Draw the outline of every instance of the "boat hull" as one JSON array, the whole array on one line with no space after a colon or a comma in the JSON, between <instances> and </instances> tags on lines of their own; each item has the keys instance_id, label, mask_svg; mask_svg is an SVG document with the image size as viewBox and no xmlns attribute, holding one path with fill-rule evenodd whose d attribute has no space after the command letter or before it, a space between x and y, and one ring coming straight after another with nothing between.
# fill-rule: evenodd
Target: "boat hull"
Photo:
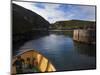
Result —
<instances>
[{"instance_id":1,"label":"boat hull","mask_svg":"<svg viewBox=\"0 0 100 75\"><path fill-rule=\"evenodd\" d=\"M27 51L26 51L14 57L12 61L12 64L16 61L18 56L22 56L20 57L25 60L28 58L30 58L30 60L31 62L33 57L34 58L37 60L37 65L38 63L37 67L39 68L40 72L53 72L57 70L55 68L50 61L40 53L34 50L29 50ZM12 71L12 74L16 74L16 66L12 66L12 70L11 68Z\"/></svg>"}]
</instances>

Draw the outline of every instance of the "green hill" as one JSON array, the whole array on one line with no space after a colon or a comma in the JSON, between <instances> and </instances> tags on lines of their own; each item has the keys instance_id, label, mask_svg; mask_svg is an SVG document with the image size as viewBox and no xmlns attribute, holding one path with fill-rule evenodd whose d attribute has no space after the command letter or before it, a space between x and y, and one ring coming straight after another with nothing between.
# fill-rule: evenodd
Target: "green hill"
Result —
<instances>
[{"instance_id":1,"label":"green hill","mask_svg":"<svg viewBox=\"0 0 100 75\"><path fill-rule=\"evenodd\" d=\"M35 36L43 34L45 34L38 30L48 30L49 26L50 25L48 21L47 21L41 16L32 11L29 10L25 8L15 4L12 4L12 28L13 40L16 41L26 39L30 39L34 37Z\"/></svg>"},{"instance_id":2,"label":"green hill","mask_svg":"<svg viewBox=\"0 0 100 75\"><path fill-rule=\"evenodd\" d=\"M12 4L12 15L13 29L13 34L16 34L14 35L19 34L26 33L32 31L34 29L46 29L44 30L48 29L49 25L50 25L48 21L47 21L41 16L32 11L29 10L25 8L15 4Z\"/></svg>"},{"instance_id":3,"label":"green hill","mask_svg":"<svg viewBox=\"0 0 100 75\"><path fill-rule=\"evenodd\" d=\"M93 21L89 21L77 20L70 20L66 21L58 21L52 24L51 24L50 28L53 29L73 29L86 28L95 28L95 23L97 23Z\"/></svg>"}]
</instances>

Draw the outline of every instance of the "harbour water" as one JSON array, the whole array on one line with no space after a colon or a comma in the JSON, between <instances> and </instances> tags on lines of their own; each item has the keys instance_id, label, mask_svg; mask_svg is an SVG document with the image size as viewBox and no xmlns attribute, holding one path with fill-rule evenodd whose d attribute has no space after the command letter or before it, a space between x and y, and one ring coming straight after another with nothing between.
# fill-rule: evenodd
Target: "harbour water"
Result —
<instances>
[{"instance_id":1,"label":"harbour water","mask_svg":"<svg viewBox=\"0 0 100 75\"><path fill-rule=\"evenodd\" d=\"M58 32L51 32L49 35L45 36L35 39L29 41L25 43L23 43L25 44L21 46L19 50L16 51L16 54L22 52L23 50L32 49L37 50L46 57L50 60L57 70L58 71L62 71L77 70L91 69L95 69L96 67L96 47L95 45L91 45L82 43L80 43L73 41L72 34L72 32L68 32L68 31L61 32L57 31Z\"/></svg>"}]
</instances>

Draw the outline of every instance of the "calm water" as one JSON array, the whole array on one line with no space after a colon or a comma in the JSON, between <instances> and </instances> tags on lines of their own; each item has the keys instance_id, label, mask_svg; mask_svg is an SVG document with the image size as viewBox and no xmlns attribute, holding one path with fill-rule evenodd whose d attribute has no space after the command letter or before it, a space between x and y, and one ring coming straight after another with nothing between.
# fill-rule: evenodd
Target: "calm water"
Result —
<instances>
[{"instance_id":1,"label":"calm water","mask_svg":"<svg viewBox=\"0 0 100 75\"><path fill-rule=\"evenodd\" d=\"M96 65L95 66L96 62L95 51L95 47L94 45L90 45L79 43L77 43L73 41L71 33L67 32L66 33L64 32L51 32L51 34L37 39L29 41L26 43L21 47L19 48L22 49L35 49L42 53L45 57L46 57L53 63L57 70L58 71L71 70L86 69L94 69ZM16 52L18 53L22 51L21 49L20 51Z\"/></svg>"}]
</instances>

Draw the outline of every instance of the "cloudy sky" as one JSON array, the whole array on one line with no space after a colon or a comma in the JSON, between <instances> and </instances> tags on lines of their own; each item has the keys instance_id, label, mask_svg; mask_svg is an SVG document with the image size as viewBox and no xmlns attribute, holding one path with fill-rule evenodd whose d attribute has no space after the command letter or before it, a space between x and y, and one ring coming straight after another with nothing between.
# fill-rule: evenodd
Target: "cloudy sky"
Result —
<instances>
[{"instance_id":1,"label":"cloudy sky","mask_svg":"<svg viewBox=\"0 0 100 75\"><path fill-rule=\"evenodd\" d=\"M13 0L13 3L17 4L26 8L30 10L35 12L43 17L51 23L53 23L57 21L72 20L73 19L82 20L95 21L95 6L87 6L77 5L63 4L54 4L44 3L40 3L26 2L14 2Z\"/></svg>"}]
</instances>

